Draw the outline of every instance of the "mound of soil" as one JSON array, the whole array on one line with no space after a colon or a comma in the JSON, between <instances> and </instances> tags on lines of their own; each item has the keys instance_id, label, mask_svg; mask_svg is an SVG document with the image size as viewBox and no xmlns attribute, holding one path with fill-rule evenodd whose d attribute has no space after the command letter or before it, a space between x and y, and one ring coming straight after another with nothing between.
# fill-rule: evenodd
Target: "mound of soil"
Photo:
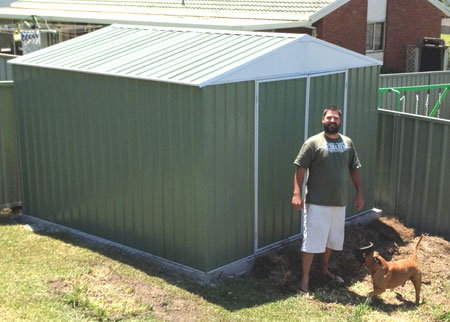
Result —
<instances>
[{"instance_id":1,"label":"mound of soil","mask_svg":"<svg viewBox=\"0 0 450 322\"><path fill-rule=\"evenodd\" d=\"M371 289L370 275L361 263L357 261L353 254L353 250L373 242L377 251L388 261L393 261L405 258L411 258L418 238L414 230L407 227L395 218L383 217L364 226L358 225L346 227L344 250L340 252L333 252L329 264L330 271L344 278L346 288L357 282L367 283L366 290ZM301 254L300 250L301 241L296 241L275 252L261 256L256 261L253 276L258 279L266 279L284 291L293 292L298 291L301 274ZM450 242L439 237L426 235L422 240L418 250L418 263L423 275L422 293L427 293L434 298L439 295L439 290L450 278L450 271L447 266L450 261ZM311 272L310 289L314 292L322 287L330 285L330 281L325 280L320 272L319 264L316 256ZM413 289L412 284L408 281L409 287Z\"/></svg>"}]
</instances>

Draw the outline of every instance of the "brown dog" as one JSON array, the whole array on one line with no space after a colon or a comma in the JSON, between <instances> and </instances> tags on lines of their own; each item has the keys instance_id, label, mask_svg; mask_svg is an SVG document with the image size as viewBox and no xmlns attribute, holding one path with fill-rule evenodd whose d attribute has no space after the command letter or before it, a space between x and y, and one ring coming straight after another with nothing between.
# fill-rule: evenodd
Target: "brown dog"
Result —
<instances>
[{"instance_id":1,"label":"brown dog","mask_svg":"<svg viewBox=\"0 0 450 322\"><path fill-rule=\"evenodd\" d=\"M420 300L421 280L421 273L416 262L418 246L423 236L421 236L416 244L412 258L413 259L404 259L393 262L386 261L378 252L373 249L373 244L372 244L357 251L356 256L365 266L371 274L373 286L373 291L367 294L371 302L376 296L382 293L388 288L392 290L400 285L404 285L407 280L411 280L415 288L416 296L415 304L418 305Z\"/></svg>"}]
</instances>

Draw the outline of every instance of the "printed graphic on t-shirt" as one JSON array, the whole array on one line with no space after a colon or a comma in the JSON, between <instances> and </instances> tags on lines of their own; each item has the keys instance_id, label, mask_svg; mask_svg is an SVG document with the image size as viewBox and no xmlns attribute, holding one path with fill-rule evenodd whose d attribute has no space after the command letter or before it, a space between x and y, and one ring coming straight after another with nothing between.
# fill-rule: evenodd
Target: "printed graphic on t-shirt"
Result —
<instances>
[{"instance_id":1,"label":"printed graphic on t-shirt","mask_svg":"<svg viewBox=\"0 0 450 322\"><path fill-rule=\"evenodd\" d=\"M326 150L330 153L334 153L339 152L337 153L342 153L350 149L350 145L347 144L343 142L339 143L326 142L328 143L324 143L321 147L320 145L319 150Z\"/></svg>"}]
</instances>

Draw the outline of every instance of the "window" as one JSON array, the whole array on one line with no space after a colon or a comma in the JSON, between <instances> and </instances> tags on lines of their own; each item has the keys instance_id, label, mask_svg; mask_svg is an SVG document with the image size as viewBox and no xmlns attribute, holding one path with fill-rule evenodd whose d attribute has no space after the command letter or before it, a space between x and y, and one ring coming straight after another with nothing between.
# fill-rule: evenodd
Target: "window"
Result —
<instances>
[{"instance_id":1,"label":"window","mask_svg":"<svg viewBox=\"0 0 450 322\"><path fill-rule=\"evenodd\" d=\"M367 25L366 38L366 51L380 51L384 49L384 22L379 22L375 23L371 23Z\"/></svg>"}]
</instances>

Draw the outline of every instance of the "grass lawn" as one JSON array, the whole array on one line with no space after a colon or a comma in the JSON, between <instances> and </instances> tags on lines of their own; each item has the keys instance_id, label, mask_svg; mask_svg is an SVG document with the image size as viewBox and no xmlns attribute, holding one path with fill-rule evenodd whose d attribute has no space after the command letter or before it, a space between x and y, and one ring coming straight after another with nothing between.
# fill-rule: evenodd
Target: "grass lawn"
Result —
<instances>
[{"instance_id":1,"label":"grass lawn","mask_svg":"<svg viewBox=\"0 0 450 322\"><path fill-rule=\"evenodd\" d=\"M270 267L277 267L276 262L280 257L266 257L265 276L252 275L245 277L228 279L212 284L200 284L181 277L169 274L139 258L134 258L115 249L93 245L69 235L50 231L33 232L28 225L10 222L0 224L0 321L307 321L450 321L449 305L442 298L450 299L450 283L447 277L441 282L424 285L423 302L417 308L408 301L398 301L397 295L389 290L370 306L363 295L370 290L370 279L362 268L356 268L362 278L348 281L344 287L323 283L315 288L311 299L306 299L295 290L296 279L289 279L288 274L284 274L284 283L280 280ZM399 291L408 299L414 299L413 286L409 283Z\"/></svg>"},{"instance_id":2,"label":"grass lawn","mask_svg":"<svg viewBox=\"0 0 450 322\"><path fill-rule=\"evenodd\" d=\"M450 45L450 34L442 34L439 36L443 39L444 39L445 42L447 46Z\"/></svg>"}]
</instances>

